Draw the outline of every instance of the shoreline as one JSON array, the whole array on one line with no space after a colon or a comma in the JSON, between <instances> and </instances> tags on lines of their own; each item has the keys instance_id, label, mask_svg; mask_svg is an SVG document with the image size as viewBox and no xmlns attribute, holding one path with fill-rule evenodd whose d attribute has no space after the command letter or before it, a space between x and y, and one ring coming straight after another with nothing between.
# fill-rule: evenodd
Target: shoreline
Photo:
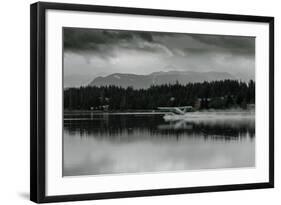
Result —
<instances>
[{"instance_id":1,"label":"shoreline","mask_svg":"<svg viewBox=\"0 0 281 205\"><path fill-rule=\"evenodd\" d=\"M92 110L64 110L63 113L66 114L73 114L77 113L82 114L80 113L91 114L162 114L171 113L157 110L113 110L106 111ZM215 112L230 112L228 113L235 112L250 112L255 113L255 109L208 109L206 110L197 110L190 112L186 112L189 113L193 113L200 112L198 113Z\"/></svg>"}]
</instances>

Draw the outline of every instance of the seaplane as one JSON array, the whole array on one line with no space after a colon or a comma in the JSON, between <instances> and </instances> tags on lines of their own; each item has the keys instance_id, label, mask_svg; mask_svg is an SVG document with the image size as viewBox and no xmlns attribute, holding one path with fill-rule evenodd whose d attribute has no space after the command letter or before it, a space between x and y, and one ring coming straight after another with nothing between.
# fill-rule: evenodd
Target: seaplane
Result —
<instances>
[{"instance_id":1,"label":"seaplane","mask_svg":"<svg viewBox=\"0 0 281 205\"><path fill-rule=\"evenodd\" d=\"M191 106L181 106L177 107L158 107L157 109L167 113L162 117L167 121L173 121L182 120L184 116L185 117L188 112L193 112L196 110Z\"/></svg>"},{"instance_id":2,"label":"seaplane","mask_svg":"<svg viewBox=\"0 0 281 205\"><path fill-rule=\"evenodd\" d=\"M157 109L162 111L167 112L171 114L178 115L183 115L187 113L188 112L193 112L194 110L195 109L191 106L182 106L178 107L158 107Z\"/></svg>"}]
</instances>

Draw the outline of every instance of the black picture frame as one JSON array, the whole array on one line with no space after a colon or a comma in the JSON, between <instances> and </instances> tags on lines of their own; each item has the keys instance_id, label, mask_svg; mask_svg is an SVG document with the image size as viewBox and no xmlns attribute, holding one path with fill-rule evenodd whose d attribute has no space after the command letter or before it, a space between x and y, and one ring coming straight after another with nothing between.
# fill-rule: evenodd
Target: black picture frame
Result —
<instances>
[{"instance_id":1,"label":"black picture frame","mask_svg":"<svg viewBox=\"0 0 281 205\"><path fill-rule=\"evenodd\" d=\"M192 193L251 189L270 188L274 188L274 18L272 17L210 13L150 9L103 6L75 4L55 3L39 2L31 5L30 10L30 103L30 194L30 200L39 203L84 200L91 200L115 198L148 196ZM179 188L145 190L117 192L97 193L51 196L46 196L46 159L46 135L45 119L46 113L46 82L45 77L46 71L45 64L45 60L46 14L47 9L75 11L111 13L116 13L134 15L145 15L165 17L174 17L204 19L226 20L237 21L260 22L269 24L269 103L269 181L261 183L237 184L214 186Z\"/></svg>"}]
</instances>

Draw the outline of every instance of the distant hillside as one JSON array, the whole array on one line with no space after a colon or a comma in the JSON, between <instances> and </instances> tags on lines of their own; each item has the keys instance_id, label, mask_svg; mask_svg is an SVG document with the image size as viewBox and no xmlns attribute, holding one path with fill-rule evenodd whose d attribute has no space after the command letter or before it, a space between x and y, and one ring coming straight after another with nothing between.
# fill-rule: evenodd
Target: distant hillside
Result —
<instances>
[{"instance_id":1,"label":"distant hillside","mask_svg":"<svg viewBox=\"0 0 281 205\"><path fill-rule=\"evenodd\" d=\"M126 74L116 73L109 75L105 77L97 77L88 85L93 86L105 86L112 85L119 86L125 88L131 86L136 89L144 88L148 88L152 85L170 84L174 84L177 82L180 84L184 85L188 83L209 81L216 81L228 79L236 79L234 76L226 72L206 72L184 71L170 71L166 72L155 72L148 75L144 75Z\"/></svg>"}]
</instances>

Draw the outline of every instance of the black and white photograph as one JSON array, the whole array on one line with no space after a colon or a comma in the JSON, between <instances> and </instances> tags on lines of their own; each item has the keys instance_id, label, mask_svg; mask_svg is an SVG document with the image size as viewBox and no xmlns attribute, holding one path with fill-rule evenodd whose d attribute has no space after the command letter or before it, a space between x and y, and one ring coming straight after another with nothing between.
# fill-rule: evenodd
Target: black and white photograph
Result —
<instances>
[{"instance_id":1,"label":"black and white photograph","mask_svg":"<svg viewBox=\"0 0 281 205\"><path fill-rule=\"evenodd\" d=\"M100 5L42 2L38 2L30 5L30 200L37 203L58 202L185 194L242 190L274 188L274 24L274 16L252 16L250 12L231 14L226 10L222 9L214 13L186 8L182 10L170 7L131 7ZM139 197L135 202L143 204ZM198 202L193 196L189 198Z\"/></svg>"},{"instance_id":2,"label":"black and white photograph","mask_svg":"<svg viewBox=\"0 0 281 205\"><path fill-rule=\"evenodd\" d=\"M191 171L200 171L218 169L242 169L256 167L255 144L255 36L209 35L210 34L142 31L65 27L62 32L63 44L62 56L63 62L63 176L135 174Z\"/></svg>"}]
</instances>

